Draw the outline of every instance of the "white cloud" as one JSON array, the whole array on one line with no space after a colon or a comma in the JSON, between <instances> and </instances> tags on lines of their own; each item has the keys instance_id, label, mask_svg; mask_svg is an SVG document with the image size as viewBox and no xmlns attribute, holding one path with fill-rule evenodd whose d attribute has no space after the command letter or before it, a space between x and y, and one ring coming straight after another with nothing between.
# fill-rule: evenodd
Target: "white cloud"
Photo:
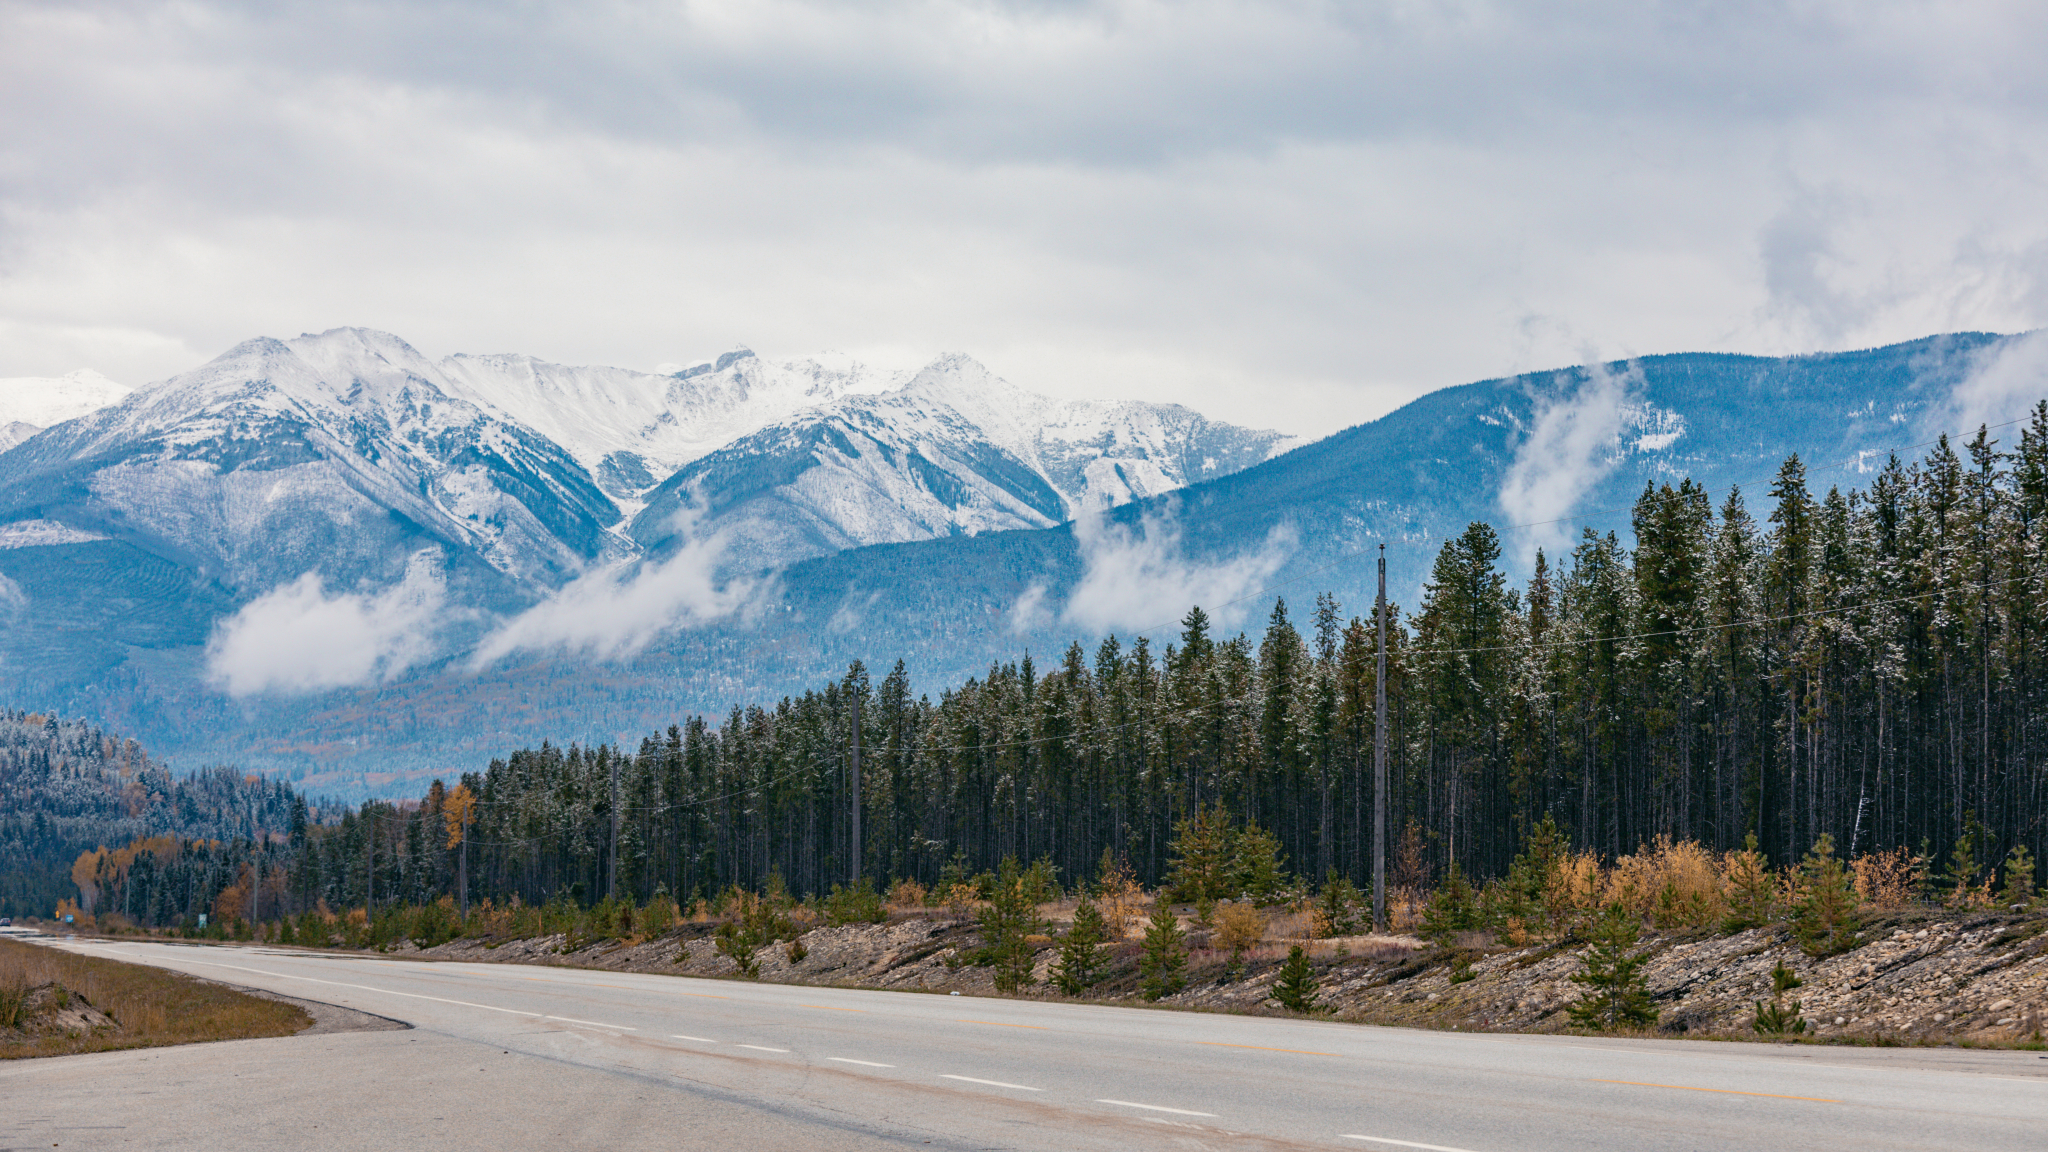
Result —
<instances>
[{"instance_id":1,"label":"white cloud","mask_svg":"<svg viewBox=\"0 0 2048 1152\"><path fill-rule=\"evenodd\" d=\"M474 670L515 652L561 650L603 659L635 653L666 632L708 624L743 613L763 595L758 582L747 578L724 578L721 570L727 546L723 534L696 538L688 512L678 522L678 536L684 541L674 555L660 562L619 562L591 572L566 585L542 603L500 625L481 642L470 662Z\"/></svg>"},{"instance_id":2,"label":"white cloud","mask_svg":"<svg viewBox=\"0 0 2048 1152\"><path fill-rule=\"evenodd\" d=\"M1633 364L1619 373L1594 362L1573 387L1566 376L1557 377L1559 392L1539 398L1532 424L1517 446L1498 497L1501 508L1516 526L1526 564L1539 546L1551 548L1553 554L1569 539L1575 526L1561 523L1588 490L1606 476L1620 460L1620 435L1624 428L1631 390L1642 387L1641 371Z\"/></svg>"},{"instance_id":3,"label":"white cloud","mask_svg":"<svg viewBox=\"0 0 2048 1152\"><path fill-rule=\"evenodd\" d=\"M320 575L312 571L255 599L232 616L218 622L205 650L208 678L236 698L266 692L301 693L388 680L433 654L435 633L446 620L445 585L428 556L415 557L403 582L381 593L327 593Z\"/></svg>"},{"instance_id":4,"label":"white cloud","mask_svg":"<svg viewBox=\"0 0 2048 1152\"><path fill-rule=\"evenodd\" d=\"M684 363L744 340L767 356L830 347L967 348L1008 379L1062 395L1173 399L1242 423L1322 433L1444 384L1570 363L1582 332L1611 349L1783 352L1878 343L1957 327L2008 331L2048 324L2048 25L2037 3L1930 7L1912 0L1722 5L1626 0L1536 6L1472 0L1366 5L1257 0L1021 2L438 4L258 5L218 1L0 4L0 238L0 377L93 368L135 383L169 374L244 338L360 323L398 332L433 354L518 350L569 363Z\"/></svg>"},{"instance_id":5,"label":"white cloud","mask_svg":"<svg viewBox=\"0 0 2048 1152\"><path fill-rule=\"evenodd\" d=\"M1930 426L1950 430L1960 443L1969 439L1980 425L1998 425L2028 417L2036 404L2048 397L2048 330L2033 332L1980 351L1969 374L1956 387L1943 411L1937 412ZM2002 428L1991 435L2009 445L2018 442L2018 428Z\"/></svg>"},{"instance_id":6,"label":"white cloud","mask_svg":"<svg viewBox=\"0 0 2048 1152\"><path fill-rule=\"evenodd\" d=\"M1204 563L1187 559L1178 522L1170 513L1148 514L1136 529L1099 514L1083 515L1073 525L1084 573L1066 598L1059 617L1064 622L1097 632L1168 629L1193 606L1201 605L1218 627L1228 627L1243 616L1247 606L1235 602L1260 589L1277 572L1296 539L1291 527L1276 526L1258 547L1226 560ZM1043 590L1033 587L1010 610L1013 622L1040 613Z\"/></svg>"}]
</instances>

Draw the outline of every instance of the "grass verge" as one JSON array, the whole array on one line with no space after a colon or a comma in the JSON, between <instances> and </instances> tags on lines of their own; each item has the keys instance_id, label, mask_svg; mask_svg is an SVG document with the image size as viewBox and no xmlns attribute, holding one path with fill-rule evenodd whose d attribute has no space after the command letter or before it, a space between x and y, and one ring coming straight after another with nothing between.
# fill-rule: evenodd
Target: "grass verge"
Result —
<instances>
[{"instance_id":1,"label":"grass verge","mask_svg":"<svg viewBox=\"0 0 2048 1152\"><path fill-rule=\"evenodd\" d=\"M311 1025L311 1018L296 1005L264 999L164 969L69 953L0 938L0 1060L225 1040L291 1035Z\"/></svg>"}]
</instances>

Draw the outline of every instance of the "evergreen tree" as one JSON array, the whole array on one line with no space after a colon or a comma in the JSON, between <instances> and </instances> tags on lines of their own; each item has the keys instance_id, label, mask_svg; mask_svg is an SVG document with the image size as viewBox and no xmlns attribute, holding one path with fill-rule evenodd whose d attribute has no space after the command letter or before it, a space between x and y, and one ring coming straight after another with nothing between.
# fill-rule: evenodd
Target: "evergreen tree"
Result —
<instances>
[{"instance_id":1,"label":"evergreen tree","mask_svg":"<svg viewBox=\"0 0 2048 1152\"><path fill-rule=\"evenodd\" d=\"M1772 970L1773 993L1769 1002L1756 1000L1753 1030L1760 1034L1773 1035L1800 1034L1806 1031L1807 1023L1801 1014L1802 1006L1800 1001L1794 1000L1787 1006L1783 996L1803 983L1781 959Z\"/></svg>"},{"instance_id":2,"label":"evergreen tree","mask_svg":"<svg viewBox=\"0 0 2048 1152\"><path fill-rule=\"evenodd\" d=\"M1032 983L1035 951L1029 939L1039 926L1036 904L1024 871L1013 857L1005 857L994 879L988 905L980 912L979 923L983 943L979 953L980 962L993 967L995 984L999 991L1013 992Z\"/></svg>"},{"instance_id":3,"label":"evergreen tree","mask_svg":"<svg viewBox=\"0 0 2048 1152\"><path fill-rule=\"evenodd\" d=\"M1187 961L1187 948L1184 934L1168 902L1163 896L1155 905L1146 933L1140 967L1144 999L1155 1001L1181 991L1186 983L1184 971Z\"/></svg>"},{"instance_id":4,"label":"evergreen tree","mask_svg":"<svg viewBox=\"0 0 2048 1152\"><path fill-rule=\"evenodd\" d=\"M1723 931L1731 934L1770 923L1775 918L1776 883L1758 847L1758 836L1753 832L1746 835L1744 848L1729 855L1726 900L1728 911L1722 925Z\"/></svg>"},{"instance_id":5,"label":"evergreen tree","mask_svg":"<svg viewBox=\"0 0 2048 1152\"><path fill-rule=\"evenodd\" d=\"M1318 991L1310 962L1303 947L1297 944L1291 947L1288 957L1281 967L1273 991L1274 998L1291 1011L1306 1013L1316 1011Z\"/></svg>"},{"instance_id":6,"label":"evergreen tree","mask_svg":"<svg viewBox=\"0 0 2048 1152\"><path fill-rule=\"evenodd\" d=\"M1856 946L1856 934L1860 927L1860 898L1854 887L1853 878L1835 856L1832 836L1823 832L1801 864L1801 897L1793 922L1793 932L1807 955L1818 958L1838 954Z\"/></svg>"},{"instance_id":7,"label":"evergreen tree","mask_svg":"<svg viewBox=\"0 0 2048 1152\"><path fill-rule=\"evenodd\" d=\"M1592 946L1585 960L1583 970L1571 979L1588 990L1568 1010L1573 1025L1597 1031L1621 1027L1650 1027L1659 1019L1641 971L1643 960L1631 952L1639 938L1639 925L1634 915L1616 901L1595 919L1588 933Z\"/></svg>"},{"instance_id":8,"label":"evergreen tree","mask_svg":"<svg viewBox=\"0 0 2048 1152\"><path fill-rule=\"evenodd\" d=\"M1105 959L1102 946L1106 939L1105 923L1099 907L1085 895L1077 905L1072 924L1062 940L1058 969L1054 977L1057 986L1067 995L1079 995L1100 980L1104 973Z\"/></svg>"},{"instance_id":9,"label":"evergreen tree","mask_svg":"<svg viewBox=\"0 0 2048 1152\"><path fill-rule=\"evenodd\" d=\"M1479 901L1471 885L1464 876L1457 862L1453 860L1444 883L1439 886L1424 910L1421 935L1443 944L1459 932L1481 927Z\"/></svg>"},{"instance_id":10,"label":"evergreen tree","mask_svg":"<svg viewBox=\"0 0 2048 1152\"><path fill-rule=\"evenodd\" d=\"M2031 908L2035 898L2035 864L2033 856L2024 845L2015 845L2011 850L2004 865L2004 881L1999 901L2008 908Z\"/></svg>"}]
</instances>

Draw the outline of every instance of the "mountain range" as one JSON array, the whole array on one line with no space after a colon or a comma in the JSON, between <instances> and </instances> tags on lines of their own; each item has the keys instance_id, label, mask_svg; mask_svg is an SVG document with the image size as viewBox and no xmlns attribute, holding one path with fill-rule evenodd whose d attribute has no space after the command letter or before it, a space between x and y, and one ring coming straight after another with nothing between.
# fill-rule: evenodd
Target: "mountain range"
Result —
<instances>
[{"instance_id":1,"label":"mountain range","mask_svg":"<svg viewBox=\"0 0 2048 1152\"><path fill-rule=\"evenodd\" d=\"M0 698L118 725L184 762L219 760L294 775L323 790L359 793L410 788L412 776L544 739L634 739L692 713L769 700L842 673L850 661L905 662L921 688L940 688L1026 650L1045 658L1112 632L1168 640L1193 602L1236 629L1287 597L1330 590L1356 611L1369 603L1373 546L1386 543L1395 598L1413 604L1438 544L1476 518L1501 528L1512 573L1539 547L1568 548L1580 526L1622 530L1643 483L1692 475L1721 500L1734 484L1757 494L1789 452L1809 459L1815 484L1853 486L1891 450L1911 450L1958 413L1974 381L2029 338L1958 333L1875 350L1782 358L1687 353L1484 381L1433 392L1384 417L1311 442L1212 422L1179 405L1051 400L1011 386L963 355L892 373L836 356L772 362L741 349L675 373L565 367L518 356L425 357L390 334L342 329L288 341L252 339L205 365L36 432L0 455Z\"/></svg>"}]
</instances>

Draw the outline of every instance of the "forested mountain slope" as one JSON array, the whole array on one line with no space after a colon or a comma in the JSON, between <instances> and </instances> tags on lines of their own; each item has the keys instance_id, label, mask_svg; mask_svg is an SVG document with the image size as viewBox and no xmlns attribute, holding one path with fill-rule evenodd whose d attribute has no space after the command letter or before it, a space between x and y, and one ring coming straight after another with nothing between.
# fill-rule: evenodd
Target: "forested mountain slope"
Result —
<instances>
[{"instance_id":1,"label":"forested mountain slope","mask_svg":"<svg viewBox=\"0 0 2048 1152\"><path fill-rule=\"evenodd\" d=\"M175 776L131 739L118 738L82 721L16 711L0 711L0 916L48 915L59 900L80 897L70 872L80 853L102 847L113 848L147 837L222 840L252 837L257 829L284 830L292 824L297 794L282 784L250 778L225 767ZM307 816L301 804L296 813L302 822Z\"/></svg>"}]
</instances>

